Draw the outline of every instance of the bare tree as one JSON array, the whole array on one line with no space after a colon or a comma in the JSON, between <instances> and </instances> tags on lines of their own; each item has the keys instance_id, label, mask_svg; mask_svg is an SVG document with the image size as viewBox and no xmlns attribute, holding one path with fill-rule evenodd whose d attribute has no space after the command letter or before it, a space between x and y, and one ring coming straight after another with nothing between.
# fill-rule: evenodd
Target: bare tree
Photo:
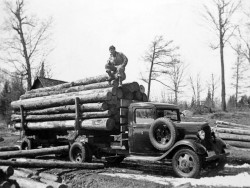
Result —
<instances>
[{"instance_id":1,"label":"bare tree","mask_svg":"<svg viewBox=\"0 0 250 188\"><path fill-rule=\"evenodd\" d=\"M221 75L221 99L222 101L221 106L223 111L226 111L226 98L225 80L224 59L224 48L229 39L232 37L237 27L237 25L232 24L232 18L236 11L239 7L241 3L241 1L225 0L212 0L213 4L216 9L217 13L215 13L205 5L206 14L206 18L210 23L213 27L213 29L218 37L219 41L219 43L215 45L211 45L212 48L215 49L219 48L220 50Z\"/></svg>"},{"instance_id":2,"label":"bare tree","mask_svg":"<svg viewBox=\"0 0 250 188\"><path fill-rule=\"evenodd\" d=\"M173 41L165 41L163 37L164 36L157 36L152 42L148 50L145 54L143 58L144 58L144 60L149 66L148 72L149 72L148 78L146 78L142 77L142 80L146 82L148 85L148 98L150 98L151 83L153 80L161 83L159 77L163 74L168 72L167 68L171 65L175 54L174 54L178 48L179 47L173 46Z\"/></svg>"},{"instance_id":3,"label":"bare tree","mask_svg":"<svg viewBox=\"0 0 250 188\"><path fill-rule=\"evenodd\" d=\"M171 91L174 93L174 103L177 104L178 102L178 95L183 91L181 90L184 86L185 88L184 79L184 74L185 68L184 63L178 60L174 60L177 62L171 64L169 68L168 69L168 73L164 75L167 79L166 79L167 81L166 82L158 81L160 82L165 86Z\"/></svg>"},{"instance_id":4,"label":"bare tree","mask_svg":"<svg viewBox=\"0 0 250 188\"><path fill-rule=\"evenodd\" d=\"M51 33L50 30L52 23L52 19L41 21L34 16L35 15L30 15L26 12L27 6L25 3L25 0L16 0L15 2L11 1L5 1L5 5L7 16L3 27L4 35L5 36L2 43L2 54L5 54L0 58L8 63L12 63L16 70L21 75L26 76L28 91L31 87L32 81L32 72L37 64L46 58L52 49L49 45Z\"/></svg>"},{"instance_id":5,"label":"bare tree","mask_svg":"<svg viewBox=\"0 0 250 188\"><path fill-rule=\"evenodd\" d=\"M236 53L237 57L237 59L234 65L233 70L234 70L233 77L235 81L232 84L235 90L235 102L236 106L234 107L238 107L237 106L238 97L240 93L241 85L245 77L244 78L244 74L248 69L248 67L247 67L243 58L242 49L241 44L238 44L234 49Z\"/></svg>"},{"instance_id":6,"label":"bare tree","mask_svg":"<svg viewBox=\"0 0 250 188\"><path fill-rule=\"evenodd\" d=\"M215 106L215 94L216 90L218 87L219 79L216 79L214 74L211 74L211 80L207 82L208 90L210 92L211 96L212 107L214 108Z\"/></svg>"},{"instance_id":7,"label":"bare tree","mask_svg":"<svg viewBox=\"0 0 250 188\"><path fill-rule=\"evenodd\" d=\"M196 81L193 80L195 79L190 76L189 79L190 84L193 94L192 100L195 100L192 102L194 102L196 107L199 107L200 105L200 101L201 103L200 97L202 90L200 76L201 75L197 74L196 79Z\"/></svg>"}]
</instances>

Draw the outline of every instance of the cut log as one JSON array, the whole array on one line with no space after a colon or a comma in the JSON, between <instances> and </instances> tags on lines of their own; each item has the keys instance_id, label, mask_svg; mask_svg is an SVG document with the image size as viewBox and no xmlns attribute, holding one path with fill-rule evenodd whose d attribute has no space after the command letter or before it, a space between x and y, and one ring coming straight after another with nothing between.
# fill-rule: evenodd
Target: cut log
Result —
<instances>
[{"instance_id":1,"label":"cut log","mask_svg":"<svg viewBox=\"0 0 250 188\"><path fill-rule=\"evenodd\" d=\"M22 157L33 157L41 155L55 154L59 154L64 152L68 152L69 148L69 146L59 146L57 147L46 148L38 149L26 150L12 151L4 152L0 152L0 158L3 159L13 158ZM0 163L0 165L5 165L1 163Z\"/></svg>"},{"instance_id":2,"label":"cut log","mask_svg":"<svg viewBox=\"0 0 250 188\"><path fill-rule=\"evenodd\" d=\"M29 178L19 177L18 177L13 176L9 178L12 180L15 180L18 184L20 187L31 188L35 188L33 187L40 188L53 188L53 186L49 185L39 182L36 181Z\"/></svg>"},{"instance_id":3,"label":"cut log","mask_svg":"<svg viewBox=\"0 0 250 188\"><path fill-rule=\"evenodd\" d=\"M4 146L0 147L0 152L5 151L11 151L20 150L20 147L18 146Z\"/></svg>"},{"instance_id":4,"label":"cut log","mask_svg":"<svg viewBox=\"0 0 250 188\"><path fill-rule=\"evenodd\" d=\"M42 88L37 89L28 91L27 93L34 93L50 91L60 90L65 88L74 87L72 86L86 85L95 83L104 82L109 80L109 77L106 73L105 75L101 75L93 77L90 77L82 79L69 83L60 84L55 86L48 87Z\"/></svg>"},{"instance_id":5,"label":"cut log","mask_svg":"<svg viewBox=\"0 0 250 188\"><path fill-rule=\"evenodd\" d=\"M217 128L216 127L215 132L224 133L236 134L241 135L250 135L250 130L235 129L225 128Z\"/></svg>"},{"instance_id":6,"label":"cut log","mask_svg":"<svg viewBox=\"0 0 250 188\"><path fill-rule=\"evenodd\" d=\"M65 105L67 106L62 106L50 108L48 108L40 110L30 110L25 114L32 115L37 115L52 114L69 113L75 113L75 105ZM104 111L108 109L108 105L107 102L103 102L101 103L88 103L80 105L80 111L83 112L91 112L100 111Z\"/></svg>"},{"instance_id":7,"label":"cut log","mask_svg":"<svg viewBox=\"0 0 250 188\"><path fill-rule=\"evenodd\" d=\"M61 183L62 182L62 178L61 177L56 175L43 172L42 172L38 174L40 175L39 176L44 179L47 180L49 180L55 182Z\"/></svg>"},{"instance_id":8,"label":"cut log","mask_svg":"<svg viewBox=\"0 0 250 188\"><path fill-rule=\"evenodd\" d=\"M219 128L233 129L238 129L245 130L249 130L249 127L236 127L228 125L220 124L216 124L216 127Z\"/></svg>"},{"instance_id":9,"label":"cut log","mask_svg":"<svg viewBox=\"0 0 250 188\"><path fill-rule=\"evenodd\" d=\"M131 92L125 92L127 93L123 93L123 99L132 100L133 100L133 93Z\"/></svg>"},{"instance_id":10,"label":"cut log","mask_svg":"<svg viewBox=\"0 0 250 188\"><path fill-rule=\"evenodd\" d=\"M36 170L33 170L25 168L18 168L19 171L21 171L25 172L29 174L32 174L32 176L38 175L40 173Z\"/></svg>"},{"instance_id":11,"label":"cut log","mask_svg":"<svg viewBox=\"0 0 250 188\"><path fill-rule=\"evenodd\" d=\"M74 130L74 121L72 120L70 121L63 121L47 122L43 122L35 123L33 122L27 123L27 129L30 130L36 131L39 130ZM80 129L98 130L104 130L109 131L113 129L115 125L115 123L113 119L109 118L94 118L96 119L91 119L82 121ZM16 129L20 129L21 126L20 123L16 123L15 126Z\"/></svg>"},{"instance_id":12,"label":"cut log","mask_svg":"<svg viewBox=\"0 0 250 188\"><path fill-rule=\"evenodd\" d=\"M42 97L52 95L54 95L66 93L76 92L89 90L98 89L103 88L101 89L112 87L116 88L118 87L118 83L117 81L113 81L112 84L109 84L109 82L103 82L86 85L77 86L68 88L66 88L59 90L48 91L32 93L28 93L28 92L21 96L20 99L27 99L31 98Z\"/></svg>"},{"instance_id":13,"label":"cut log","mask_svg":"<svg viewBox=\"0 0 250 188\"><path fill-rule=\"evenodd\" d=\"M72 168L91 169L99 169L104 168L104 164L102 163L77 163L65 161L59 161L55 160L51 161L47 160L29 159L16 159L14 160L0 160L0 165L9 165L15 167L37 168Z\"/></svg>"},{"instance_id":14,"label":"cut log","mask_svg":"<svg viewBox=\"0 0 250 188\"><path fill-rule=\"evenodd\" d=\"M56 107L66 105L71 105L75 104L75 98L78 97L79 97L80 103L91 103L102 102L110 100L112 97L112 93L108 92L109 93L95 93L85 96L74 96L63 98L54 99L48 100L43 100L45 99L34 101L27 101L30 99L25 100L21 100L12 102L11 104L12 108L17 109L18 109L22 104L25 109L25 110L34 109L40 109L50 107Z\"/></svg>"},{"instance_id":15,"label":"cut log","mask_svg":"<svg viewBox=\"0 0 250 188\"><path fill-rule=\"evenodd\" d=\"M68 93L59 94L55 95L51 95L42 97L32 98L21 100L19 100L20 103L34 102L36 101L47 100L60 99L69 97L73 97L74 95L75 99L77 97L83 97L91 95L97 95L109 93L112 93L112 95L116 95L117 89L118 88L111 87L110 88L98 89L83 91ZM18 101L14 101L17 102L19 102Z\"/></svg>"},{"instance_id":16,"label":"cut log","mask_svg":"<svg viewBox=\"0 0 250 188\"><path fill-rule=\"evenodd\" d=\"M139 91L140 88L138 83L137 82L133 82L131 83L126 83L122 85L122 89L125 90L129 90L130 92Z\"/></svg>"},{"instance_id":17,"label":"cut log","mask_svg":"<svg viewBox=\"0 0 250 188\"><path fill-rule=\"evenodd\" d=\"M129 105L133 102L131 100L121 99L120 102L120 107L129 107Z\"/></svg>"},{"instance_id":18,"label":"cut log","mask_svg":"<svg viewBox=\"0 0 250 188\"><path fill-rule=\"evenodd\" d=\"M114 129L115 125L115 120L110 118L104 118L102 119L94 119L84 120L81 125L81 129L82 128L90 130L101 130L110 131Z\"/></svg>"},{"instance_id":19,"label":"cut log","mask_svg":"<svg viewBox=\"0 0 250 188\"><path fill-rule=\"evenodd\" d=\"M67 188L68 186L66 184L62 183L60 183L46 179L42 178L41 177L40 181L46 184L50 185L54 188Z\"/></svg>"},{"instance_id":20,"label":"cut log","mask_svg":"<svg viewBox=\"0 0 250 188\"><path fill-rule=\"evenodd\" d=\"M231 126L236 127L242 128L240 127L244 128L248 128L250 131L250 126L246 125L239 124L228 122L220 121L216 121L216 124L219 125L219 124Z\"/></svg>"},{"instance_id":21,"label":"cut log","mask_svg":"<svg viewBox=\"0 0 250 188\"><path fill-rule=\"evenodd\" d=\"M246 135L238 135L234 134L222 133L216 133L216 135L223 139L227 140L242 141L249 141L250 143L250 136Z\"/></svg>"},{"instance_id":22,"label":"cut log","mask_svg":"<svg viewBox=\"0 0 250 188\"><path fill-rule=\"evenodd\" d=\"M250 142L238 141L228 140L224 140L226 143L232 146L240 148L246 148L250 149Z\"/></svg>"},{"instance_id":23,"label":"cut log","mask_svg":"<svg viewBox=\"0 0 250 188\"><path fill-rule=\"evenodd\" d=\"M74 120L76 117L77 116L73 113L66 113L64 114L60 114L42 115L28 115L25 117L25 121L28 122L36 122L53 121L57 121L70 120ZM112 115L111 111L107 110L106 111L100 112L85 112L80 115L80 118L83 119L103 118L106 118L111 116ZM20 122L21 120L21 115L18 115L14 114L11 116L11 120L15 122Z\"/></svg>"}]
</instances>

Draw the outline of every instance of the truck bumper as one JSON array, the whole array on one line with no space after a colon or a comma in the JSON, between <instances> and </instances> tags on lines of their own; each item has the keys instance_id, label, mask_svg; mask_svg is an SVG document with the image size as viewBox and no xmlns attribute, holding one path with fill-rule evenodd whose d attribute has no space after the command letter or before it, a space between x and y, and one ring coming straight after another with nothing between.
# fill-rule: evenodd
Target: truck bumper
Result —
<instances>
[{"instance_id":1,"label":"truck bumper","mask_svg":"<svg viewBox=\"0 0 250 188\"><path fill-rule=\"evenodd\" d=\"M226 159L226 158L230 153L229 152L225 153L217 154L213 151L210 151L209 153L208 151L208 155L205 160L208 162L211 161L218 159Z\"/></svg>"}]
</instances>

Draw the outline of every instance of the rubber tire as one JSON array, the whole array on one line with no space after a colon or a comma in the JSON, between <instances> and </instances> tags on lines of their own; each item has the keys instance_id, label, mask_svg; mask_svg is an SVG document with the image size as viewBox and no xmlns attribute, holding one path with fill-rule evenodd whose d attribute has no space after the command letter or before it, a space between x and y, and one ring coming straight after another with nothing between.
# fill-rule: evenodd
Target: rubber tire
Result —
<instances>
[{"instance_id":1,"label":"rubber tire","mask_svg":"<svg viewBox=\"0 0 250 188\"><path fill-rule=\"evenodd\" d=\"M109 165L118 165L119 164L124 160L125 156L113 156L115 157L111 156L110 157L106 157L105 159Z\"/></svg>"},{"instance_id":2,"label":"rubber tire","mask_svg":"<svg viewBox=\"0 0 250 188\"><path fill-rule=\"evenodd\" d=\"M87 158L87 150L85 145L79 142L76 142L72 144L69 151L69 158L71 162L77 162L79 163L86 162Z\"/></svg>"},{"instance_id":3,"label":"rubber tire","mask_svg":"<svg viewBox=\"0 0 250 188\"><path fill-rule=\"evenodd\" d=\"M177 130L175 126L170 120L163 118L157 118L151 125L149 131L149 138L151 142L151 143L156 149L161 151L165 151L169 149L173 146L176 141L177 137ZM155 130L160 126L163 126L161 125L166 125L170 132L171 137L169 141L165 144L159 143L156 139L154 135Z\"/></svg>"},{"instance_id":4,"label":"rubber tire","mask_svg":"<svg viewBox=\"0 0 250 188\"><path fill-rule=\"evenodd\" d=\"M193 150L186 148L181 148L183 149L179 149L174 155L172 159L172 166L175 173L178 177L187 178L195 178L199 177L201 170L202 165L202 161L199 155L194 152ZM189 172L185 172L181 171L178 167L178 160L180 156L185 155L183 154L188 154L192 159L194 165L192 170Z\"/></svg>"},{"instance_id":5,"label":"rubber tire","mask_svg":"<svg viewBox=\"0 0 250 188\"><path fill-rule=\"evenodd\" d=\"M28 138L24 138L22 141L20 148L21 146L21 150L29 150L33 149L33 141L32 140Z\"/></svg>"}]
</instances>

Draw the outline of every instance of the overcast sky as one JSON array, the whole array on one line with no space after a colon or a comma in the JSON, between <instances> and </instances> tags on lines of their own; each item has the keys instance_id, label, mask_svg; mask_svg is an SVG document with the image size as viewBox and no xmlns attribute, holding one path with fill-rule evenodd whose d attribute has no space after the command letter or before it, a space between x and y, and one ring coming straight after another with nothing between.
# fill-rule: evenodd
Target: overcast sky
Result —
<instances>
[{"instance_id":1,"label":"overcast sky","mask_svg":"<svg viewBox=\"0 0 250 188\"><path fill-rule=\"evenodd\" d=\"M127 77L127 81L136 81L146 86L146 84L139 80L141 72L145 72L145 64L142 59L142 57L156 35L163 35L166 40L173 40L176 45L180 46L181 59L188 65L186 77L190 75L194 76L199 73L205 89L211 74L215 74L218 79L220 76L220 63L218 50L212 51L208 44L215 39L213 33L208 29L207 24L201 17L203 10L202 1L198 0L92 0L31 0L28 7L30 13L34 13L41 18L52 16L54 20L53 33L53 41L56 49L49 55L48 62L52 65L53 78L66 81L72 81L86 77L105 73L104 66L109 56L108 49L110 45L116 46L117 51L123 52L129 59L126 71ZM225 65L226 71L226 88L227 96L232 94L231 83L232 72L231 68L236 58L233 53L229 48L226 51ZM159 95L161 89L158 85L153 83L153 95ZM188 85L181 97L190 97L190 88ZM220 88L218 88L218 98L220 95ZM3 13L1 10L0 17L4 17Z\"/></svg>"}]
</instances>

